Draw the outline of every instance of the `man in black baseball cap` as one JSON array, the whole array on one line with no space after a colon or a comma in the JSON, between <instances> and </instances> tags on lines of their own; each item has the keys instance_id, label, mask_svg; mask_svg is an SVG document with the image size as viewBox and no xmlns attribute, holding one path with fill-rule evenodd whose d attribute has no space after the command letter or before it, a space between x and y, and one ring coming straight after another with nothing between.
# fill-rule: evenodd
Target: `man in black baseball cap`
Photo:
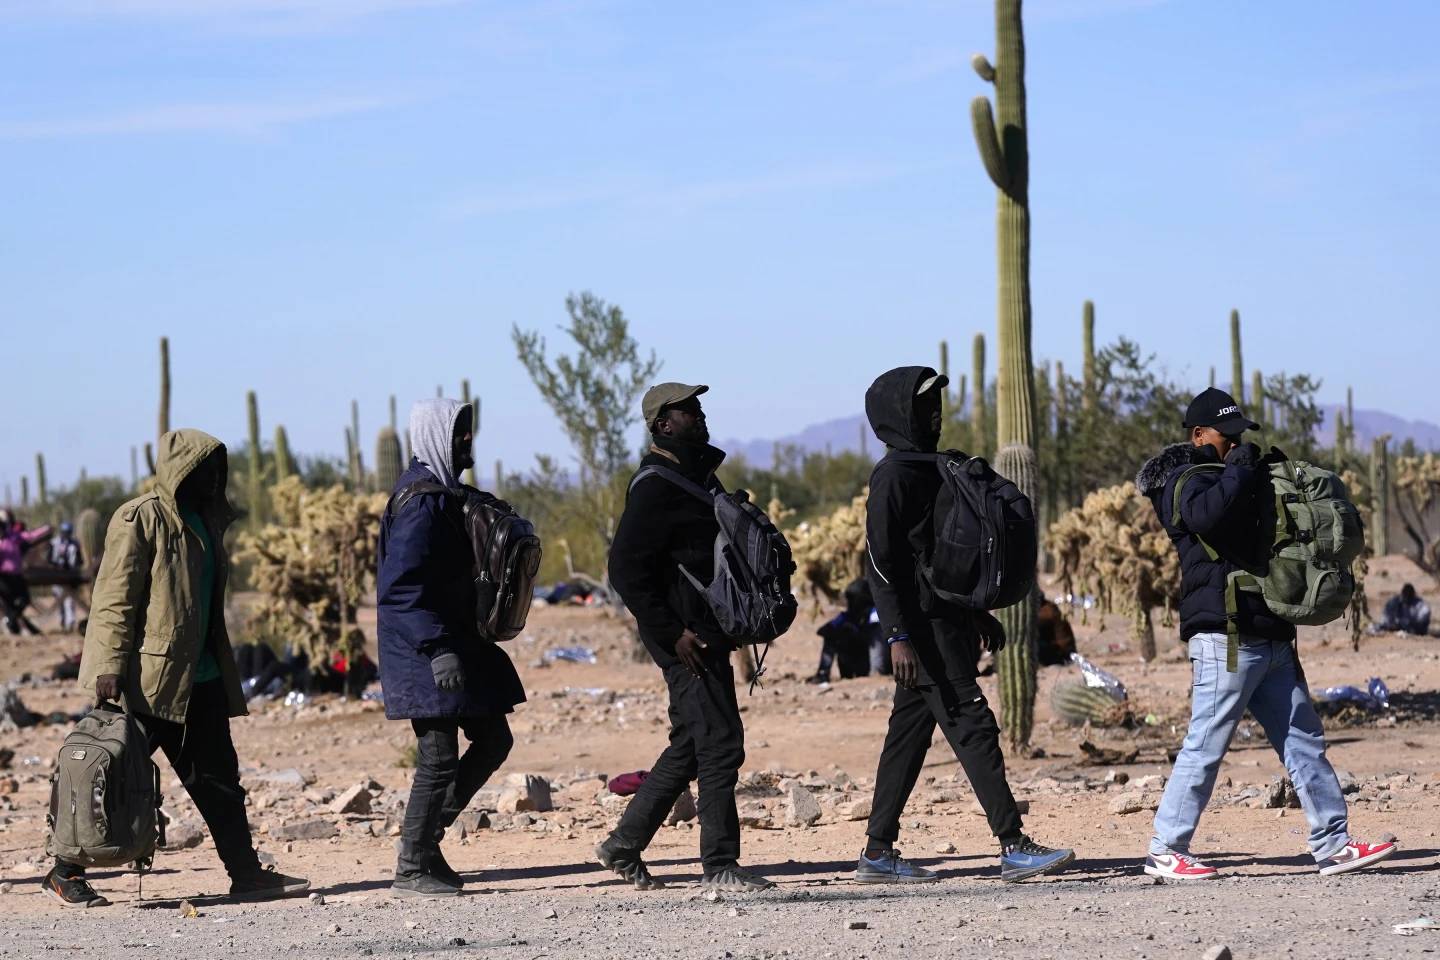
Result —
<instances>
[{"instance_id":1,"label":"man in black baseball cap","mask_svg":"<svg viewBox=\"0 0 1440 960\"><path fill-rule=\"evenodd\" d=\"M1230 395L1212 386L1199 394L1189 404L1182 426L1191 432L1191 439L1198 445L1203 444L1213 446L1222 460L1228 455L1230 449L1240 444L1244 432L1248 430L1259 430L1259 425L1245 416L1238 402Z\"/></svg>"},{"instance_id":2,"label":"man in black baseball cap","mask_svg":"<svg viewBox=\"0 0 1440 960\"><path fill-rule=\"evenodd\" d=\"M1187 643L1193 674L1189 693L1191 717L1188 731L1158 807L1144 871L1148 876L1180 881L1215 879L1219 872L1191 853L1191 843L1212 796L1222 761L1245 711L1256 718L1281 757L1296 788L1309 826L1309 844L1322 876L1343 873L1378 863L1396 852L1394 842L1370 844L1350 836L1347 809L1336 774L1325 754L1324 730L1314 708L1295 651L1296 627L1270 609L1261 593L1238 588L1238 578L1267 560L1275 523L1273 490L1267 469L1279 452L1264 457L1255 442L1242 442L1245 431L1258 429L1230 395L1211 387L1193 398L1184 417L1187 441L1169 446L1142 466L1135 481L1140 492L1151 500L1158 518L1178 552L1181 570L1179 610L1181 640Z\"/></svg>"}]
</instances>

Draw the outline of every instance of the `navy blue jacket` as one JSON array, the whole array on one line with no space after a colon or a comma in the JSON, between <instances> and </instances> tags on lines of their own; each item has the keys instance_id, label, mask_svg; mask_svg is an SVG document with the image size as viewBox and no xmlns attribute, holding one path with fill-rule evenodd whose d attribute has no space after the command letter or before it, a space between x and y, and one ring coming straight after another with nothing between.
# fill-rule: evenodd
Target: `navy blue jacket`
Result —
<instances>
[{"instance_id":1,"label":"navy blue jacket","mask_svg":"<svg viewBox=\"0 0 1440 960\"><path fill-rule=\"evenodd\" d=\"M472 547L460 524L456 502L440 493L415 495L397 515L387 509L379 534L377 583L380 674L388 719L486 716L505 714L526 699L518 674L506 653L495 643L482 639L476 626ZM466 678L462 690L441 692L435 685L430 658L447 650L460 655ZM416 481L439 482L429 469L414 459L396 484L396 491Z\"/></svg>"},{"instance_id":2,"label":"navy blue jacket","mask_svg":"<svg viewBox=\"0 0 1440 960\"><path fill-rule=\"evenodd\" d=\"M1274 496L1265 466L1234 453L1221 471L1206 470L1193 473L1182 491L1179 517L1172 516L1175 484L1187 468L1198 462L1220 463L1214 447L1174 444L1142 466L1135 484L1153 503L1160 521L1179 552L1181 567L1181 595L1179 609L1182 640L1200 633L1225 633L1228 625L1225 597L1228 575L1244 566L1252 570L1264 565L1268 531L1274 528ZM1243 638L1284 642L1295 639L1295 626L1273 614L1258 593L1244 592L1237 594L1238 629ZM1221 556L1213 561L1199 538L1203 537Z\"/></svg>"}]
</instances>

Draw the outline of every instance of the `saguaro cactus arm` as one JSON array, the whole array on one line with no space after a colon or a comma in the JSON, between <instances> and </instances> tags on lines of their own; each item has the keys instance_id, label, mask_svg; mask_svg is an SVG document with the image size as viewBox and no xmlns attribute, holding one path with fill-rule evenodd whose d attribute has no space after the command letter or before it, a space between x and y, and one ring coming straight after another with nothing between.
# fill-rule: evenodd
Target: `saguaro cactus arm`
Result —
<instances>
[{"instance_id":1,"label":"saguaro cactus arm","mask_svg":"<svg viewBox=\"0 0 1440 960\"><path fill-rule=\"evenodd\" d=\"M989 99L984 96L978 96L971 102L971 113L972 127L981 160L989 177L998 189L1009 192L1010 178L1003 152L998 139L993 112Z\"/></svg>"}]
</instances>

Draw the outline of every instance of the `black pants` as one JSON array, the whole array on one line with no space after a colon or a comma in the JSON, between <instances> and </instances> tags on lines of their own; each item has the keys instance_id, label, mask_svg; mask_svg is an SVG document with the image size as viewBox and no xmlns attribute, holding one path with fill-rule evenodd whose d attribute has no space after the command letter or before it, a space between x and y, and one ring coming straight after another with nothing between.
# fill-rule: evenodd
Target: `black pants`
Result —
<instances>
[{"instance_id":1,"label":"black pants","mask_svg":"<svg viewBox=\"0 0 1440 960\"><path fill-rule=\"evenodd\" d=\"M15 634L21 633L22 628L32 634L39 634L38 628L25 616L25 612L31 601L28 583L22 575L14 574L0 575L0 603L8 629Z\"/></svg>"},{"instance_id":2,"label":"black pants","mask_svg":"<svg viewBox=\"0 0 1440 960\"><path fill-rule=\"evenodd\" d=\"M413 719L411 723L417 738L417 754L415 772L402 830L402 841L396 872L397 878L430 873L437 861L445 830L454 823L477 792L506 759L513 745L513 739L506 716ZM463 755L459 754L458 735L462 730L470 744Z\"/></svg>"},{"instance_id":3,"label":"black pants","mask_svg":"<svg viewBox=\"0 0 1440 960\"><path fill-rule=\"evenodd\" d=\"M669 666L664 673L669 691L670 742L629 804L611 838L619 848L638 853L647 847L690 781L698 780L698 809L702 865L707 875L738 863L740 851L740 828L734 792L745 757L743 727L736 698L734 675L727 651L718 651L714 643L705 656L706 671L696 678L682 665Z\"/></svg>"},{"instance_id":4,"label":"black pants","mask_svg":"<svg viewBox=\"0 0 1440 960\"><path fill-rule=\"evenodd\" d=\"M872 814L866 834L874 840L892 843L898 838L900 817L921 772L937 723L959 759L994 834L1003 844L1018 839L1022 830L1021 817L1007 781L998 725L975 681L945 679L923 683L915 690L897 686L887 735L878 766Z\"/></svg>"},{"instance_id":5,"label":"black pants","mask_svg":"<svg viewBox=\"0 0 1440 960\"><path fill-rule=\"evenodd\" d=\"M184 724L138 714L134 717L148 739L151 752L161 749L204 819L226 871L232 878L257 872L260 868L252 843L245 803L246 793L240 784L238 760L230 732L228 700L222 681L217 679L194 686ZM73 877L83 874L83 866L56 859L60 874Z\"/></svg>"}]
</instances>

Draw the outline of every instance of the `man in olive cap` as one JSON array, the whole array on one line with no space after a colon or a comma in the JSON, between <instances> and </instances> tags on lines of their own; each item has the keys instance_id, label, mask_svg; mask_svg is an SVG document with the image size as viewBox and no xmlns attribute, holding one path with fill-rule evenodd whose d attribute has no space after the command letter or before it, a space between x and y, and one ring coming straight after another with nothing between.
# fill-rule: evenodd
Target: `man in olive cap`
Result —
<instances>
[{"instance_id":1,"label":"man in olive cap","mask_svg":"<svg viewBox=\"0 0 1440 960\"><path fill-rule=\"evenodd\" d=\"M681 566L702 583L714 578L714 546L718 528L713 507L667 479L653 473L633 482L609 552L610 581L637 621L641 639L663 673L669 692L670 742L634 796L615 830L595 851L600 862L643 891L664 886L652 876L640 856L691 781L699 778L698 810L705 889L718 892L749 892L774 886L770 881L739 868L740 829L734 791L744 757L744 737L730 656L733 648L699 594L681 572ZM640 467L662 467L714 492L723 489L713 474L726 455L712 445L699 399L708 386L665 383L648 389L641 406L652 444Z\"/></svg>"}]
</instances>

